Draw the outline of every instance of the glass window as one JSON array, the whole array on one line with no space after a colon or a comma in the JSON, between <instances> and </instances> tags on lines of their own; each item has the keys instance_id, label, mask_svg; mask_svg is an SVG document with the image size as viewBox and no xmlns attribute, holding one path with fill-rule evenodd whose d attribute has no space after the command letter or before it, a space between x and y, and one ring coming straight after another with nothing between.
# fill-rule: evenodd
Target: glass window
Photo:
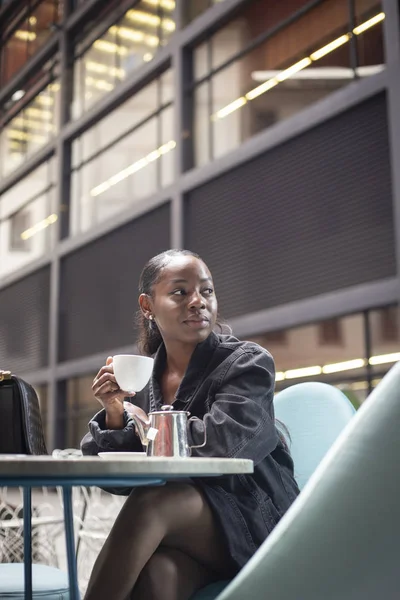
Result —
<instances>
[{"instance_id":1,"label":"glass window","mask_svg":"<svg viewBox=\"0 0 400 600\"><path fill-rule=\"evenodd\" d=\"M394 363L400 360L400 311L398 305L393 305L370 311L369 316L369 320L371 351L370 362L374 379L375 385L385 373L392 367Z\"/></svg>"},{"instance_id":2,"label":"glass window","mask_svg":"<svg viewBox=\"0 0 400 600\"><path fill-rule=\"evenodd\" d=\"M321 322L318 327L319 331L319 342L320 346L335 345L339 346L343 345L343 328L341 319L335 318Z\"/></svg>"},{"instance_id":3,"label":"glass window","mask_svg":"<svg viewBox=\"0 0 400 600\"><path fill-rule=\"evenodd\" d=\"M276 369L276 385L277 391L295 383L309 380L322 381L333 384L343 390L356 407L364 400L368 394L367 360L365 354L364 315L357 314L324 321L283 331L275 331L256 337L252 339L269 350L274 358Z\"/></svg>"},{"instance_id":4,"label":"glass window","mask_svg":"<svg viewBox=\"0 0 400 600\"><path fill-rule=\"evenodd\" d=\"M38 168L5 193L0 196L0 277L8 274L49 252L55 241L55 231L53 226L59 217L55 211L54 174L54 161L49 161Z\"/></svg>"},{"instance_id":5,"label":"glass window","mask_svg":"<svg viewBox=\"0 0 400 600\"><path fill-rule=\"evenodd\" d=\"M24 66L26 62L32 55L36 53L55 32L55 25L60 22L62 15L63 2L59 0L45 0L35 5L35 8L28 10L25 7L21 14L17 28L13 27L12 31L5 33L3 37L1 59L0 84L4 85Z\"/></svg>"},{"instance_id":6,"label":"glass window","mask_svg":"<svg viewBox=\"0 0 400 600\"><path fill-rule=\"evenodd\" d=\"M219 67L243 50L257 39L273 29L309 2L309 0L293 0L289 2L271 2L267 3L263 0L254 0L250 3L245 5L237 16L213 35L210 39L197 47L194 53L194 76L196 80L208 74L211 70Z\"/></svg>"},{"instance_id":7,"label":"glass window","mask_svg":"<svg viewBox=\"0 0 400 600\"><path fill-rule=\"evenodd\" d=\"M194 148L194 159L195 165L199 167L210 161L213 154L211 146L211 122L209 119L209 107L211 87L207 80L205 83L197 86L194 91L194 98L195 116L193 126Z\"/></svg>"},{"instance_id":8,"label":"glass window","mask_svg":"<svg viewBox=\"0 0 400 600\"><path fill-rule=\"evenodd\" d=\"M168 71L147 86L74 142L72 146L72 181L71 230L72 234L87 230L95 224L123 210L133 202L150 195L160 188L172 183L174 175L174 149L176 144L174 138L173 108L169 101L172 91L172 72Z\"/></svg>"},{"instance_id":9,"label":"glass window","mask_svg":"<svg viewBox=\"0 0 400 600\"><path fill-rule=\"evenodd\" d=\"M164 149L157 162L160 172L160 187L165 187L172 184L174 180L175 158L175 154L171 150L175 149L174 132L174 120L173 107L171 105L161 112L159 119L160 119L160 125L161 140L160 148Z\"/></svg>"},{"instance_id":10,"label":"glass window","mask_svg":"<svg viewBox=\"0 0 400 600\"><path fill-rule=\"evenodd\" d=\"M383 69L385 64L383 33L383 27L384 13L382 12L381 3L374 0L355 0L355 26L358 69L358 75L361 77L375 74Z\"/></svg>"},{"instance_id":11,"label":"glass window","mask_svg":"<svg viewBox=\"0 0 400 600\"><path fill-rule=\"evenodd\" d=\"M67 401L66 414L60 414L58 418L63 421L63 425L65 429L65 447L70 448L79 448L81 440L88 431L88 422L101 408L100 404L94 397L91 387L96 373L72 379L67 381Z\"/></svg>"},{"instance_id":12,"label":"glass window","mask_svg":"<svg viewBox=\"0 0 400 600\"><path fill-rule=\"evenodd\" d=\"M183 4L184 10L184 20L186 24L187 24L196 18L205 11L215 4L225 1L223 0L186 0Z\"/></svg>"},{"instance_id":13,"label":"glass window","mask_svg":"<svg viewBox=\"0 0 400 600\"><path fill-rule=\"evenodd\" d=\"M135 7L127 11L125 15L105 32L103 36L95 40L88 49L83 49L87 42L80 44L77 49L78 58L75 63L74 72L74 92L72 110L72 118L77 118L86 110L107 93L112 90L132 72L147 62L151 61L154 56L161 47L165 46L175 30L175 23L173 19L174 1L142 0Z\"/></svg>"},{"instance_id":14,"label":"glass window","mask_svg":"<svg viewBox=\"0 0 400 600\"><path fill-rule=\"evenodd\" d=\"M80 142L73 144L73 166L77 166L78 162L78 156L77 152L80 152L79 161L86 161L97 152L104 149L112 142L127 132L127 126L135 127L147 118L158 109L158 80L156 80L137 93L120 107L103 119L88 131L80 138Z\"/></svg>"},{"instance_id":15,"label":"glass window","mask_svg":"<svg viewBox=\"0 0 400 600\"><path fill-rule=\"evenodd\" d=\"M253 2L232 22L194 50L194 87L193 91L194 117L193 125L195 166L201 165L230 151L255 134L292 115L359 77L371 75L384 68L382 37L382 21L384 17L379 4L370 3L368 11L363 1L357 7L353 19L356 25L351 33L351 17L347 0L325 0L280 29L279 24L294 11L293 3L277 3ZM351 45L356 39L358 61L355 65ZM254 46L249 44L260 35L265 38ZM304 0L297 0L296 10L305 4ZM233 59L240 52L240 57Z\"/></svg>"},{"instance_id":16,"label":"glass window","mask_svg":"<svg viewBox=\"0 0 400 600\"><path fill-rule=\"evenodd\" d=\"M56 134L58 119L59 91L60 84L56 81L51 83L30 102L13 118L6 124L0 135L0 175L4 177L19 166L25 159L33 154L50 140Z\"/></svg>"}]
</instances>

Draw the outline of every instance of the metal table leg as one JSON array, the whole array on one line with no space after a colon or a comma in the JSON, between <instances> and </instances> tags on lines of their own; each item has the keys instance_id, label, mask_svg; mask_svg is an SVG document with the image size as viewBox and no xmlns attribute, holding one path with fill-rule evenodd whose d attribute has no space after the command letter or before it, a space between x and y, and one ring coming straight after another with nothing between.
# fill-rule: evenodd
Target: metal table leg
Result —
<instances>
[{"instance_id":1,"label":"metal table leg","mask_svg":"<svg viewBox=\"0 0 400 600\"><path fill-rule=\"evenodd\" d=\"M66 544L68 568L70 592L70 600L80 600L80 594L78 584L77 567L75 550L74 535L73 513L72 506L72 486L63 487L63 492L64 514L65 526Z\"/></svg>"},{"instance_id":2,"label":"metal table leg","mask_svg":"<svg viewBox=\"0 0 400 600\"><path fill-rule=\"evenodd\" d=\"M32 524L31 520L32 514L32 508L31 489L29 486L23 488L23 509L24 531L24 595L26 600L32 600Z\"/></svg>"}]
</instances>

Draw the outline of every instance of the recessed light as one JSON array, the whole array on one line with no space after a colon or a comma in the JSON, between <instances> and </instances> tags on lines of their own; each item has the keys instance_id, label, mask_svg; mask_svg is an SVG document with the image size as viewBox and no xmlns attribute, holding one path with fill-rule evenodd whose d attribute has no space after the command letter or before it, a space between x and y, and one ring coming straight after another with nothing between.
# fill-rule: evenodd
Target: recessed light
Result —
<instances>
[{"instance_id":1,"label":"recessed light","mask_svg":"<svg viewBox=\"0 0 400 600\"><path fill-rule=\"evenodd\" d=\"M17 101L21 99L25 94L25 91L23 90L17 90L11 97L12 101L16 102Z\"/></svg>"}]
</instances>

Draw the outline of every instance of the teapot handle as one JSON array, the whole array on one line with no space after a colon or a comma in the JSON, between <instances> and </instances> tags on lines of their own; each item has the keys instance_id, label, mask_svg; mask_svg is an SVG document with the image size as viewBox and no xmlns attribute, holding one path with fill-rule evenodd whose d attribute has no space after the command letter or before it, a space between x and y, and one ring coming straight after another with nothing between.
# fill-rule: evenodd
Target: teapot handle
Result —
<instances>
[{"instance_id":1,"label":"teapot handle","mask_svg":"<svg viewBox=\"0 0 400 600\"><path fill-rule=\"evenodd\" d=\"M204 427L204 441L202 444L198 445L189 446L190 449L196 448L200 448L205 446L207 441L207 437L206 430ZM188 423L191 421L197 420L201 421L202 420L197 417L194 416L188 419Z\"/></svg>"}]
</instances>

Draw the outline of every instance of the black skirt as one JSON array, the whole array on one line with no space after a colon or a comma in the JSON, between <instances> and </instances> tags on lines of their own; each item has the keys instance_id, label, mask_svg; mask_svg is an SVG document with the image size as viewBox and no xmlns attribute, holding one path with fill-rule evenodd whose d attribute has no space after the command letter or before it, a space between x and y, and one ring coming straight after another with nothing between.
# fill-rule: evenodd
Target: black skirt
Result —
<instances>
[{"instance_id":1,"label":"black skirt","mask_svg":"<svg viewBox=\"0 0 400 600\"><path fill-rule=\"evenodd\" d=\"M227 545L228 551L236 566L238 571L245 565L261 545L278 522L282 516L274 505L269 497L264 494L254 493L248 489L249 478L245 476L233 476L225 479L234 480L235 493L230 490L233 485L225 485L225 481L220 485L216 484L208 479L207 481L198 479L193 480L193 484L202 490L219 524Z\"/></svg>"}]
</instances>

